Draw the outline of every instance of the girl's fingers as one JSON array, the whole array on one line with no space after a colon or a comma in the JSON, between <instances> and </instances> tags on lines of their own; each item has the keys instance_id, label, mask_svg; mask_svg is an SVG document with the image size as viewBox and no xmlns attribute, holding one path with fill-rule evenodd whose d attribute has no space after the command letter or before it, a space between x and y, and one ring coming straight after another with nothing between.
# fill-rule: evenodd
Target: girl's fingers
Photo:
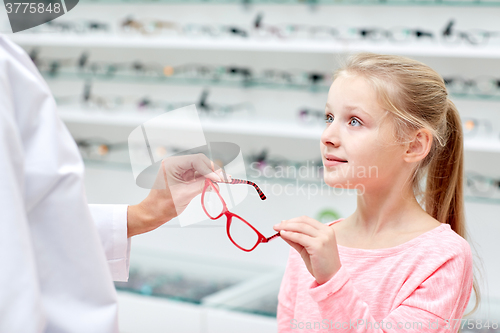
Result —
<instances>
[{"instance_id":1,"label":"girl's fingers","mask_svg":"<svg viewBox=\"0 0 500 333\"><path fill-rule=\"evenodd\" d=\"M301 222L291 222L290 220L280 224L274 229L277 231L283 230L290 231L303 234L312 237L317 237L321 232L321 231L308 224Z\"/></svg>"},{"instance_id":2,"label":"girl's fingers","mask_svg":"<svg viewBox=\"0 0 500 333\"><path fill-rule=\"evenodd\" d=\"M306 216L301 216L299 217L293 218L288 220L282 221L281 224L285 223L292 223L297 222L301 223L306 224L314 228L319 230L323 228L324 226L322 223L310 217Z\"/></svg>"},{"instance_id":3,"label":"girl's fingers","mask_svg":"<svg viewBox=\"0 0 500 333\"><path fill-rule=\"evenodd\" d=\"M293 248L298 252L301 253L302 249L303 251L303 246L299 244L285 238L281 234L281 238Z\"/></svg>"},{"instance_id":4,"label":"girl's fingers","mask_svg":"<svg viewBox=\"0 0 500 333\"><path fill-rule=\"evenodd\" d=\"M299 244L303 247L307 248L312 246L314 242L314 239L306 235L291 231L283 230L280 232L280 236L286 240L289 240L295 243Z\"/></svg>"}]
</instances>

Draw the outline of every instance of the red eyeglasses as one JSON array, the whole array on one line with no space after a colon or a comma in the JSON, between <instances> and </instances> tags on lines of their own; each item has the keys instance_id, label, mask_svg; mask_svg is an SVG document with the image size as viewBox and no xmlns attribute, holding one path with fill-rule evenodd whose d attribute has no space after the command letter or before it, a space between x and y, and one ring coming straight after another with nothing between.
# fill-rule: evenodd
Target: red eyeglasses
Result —
<instances>
[{"instance_id":1,"label":"red eyeglasses","mask_svg":"<svg viewBox=\"0 0 500 333\"><path fill-rule=\"evenodd\" d=\"M227 219L226 230L228 236L235 246L244 251L249 252L255 249L261 243L266 243L280 235L279 233L267 238L263 235L248 222L241 217L229 211L225 202L216 186L214 181L206 178L201 200L203 209L210 219L215 220L226 214ZM266 196L256 184L250 181L233 178L231 182L219 182L225 184L243 184L252 185L256 190L260 196L261 200L265 200Z\"/></svg>"}]
</instances>

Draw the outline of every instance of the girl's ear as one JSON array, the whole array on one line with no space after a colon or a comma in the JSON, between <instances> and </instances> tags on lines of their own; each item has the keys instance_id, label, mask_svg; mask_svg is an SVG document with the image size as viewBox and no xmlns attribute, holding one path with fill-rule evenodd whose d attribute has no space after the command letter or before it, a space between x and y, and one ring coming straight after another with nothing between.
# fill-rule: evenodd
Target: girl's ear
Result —
<instances>
[{"instance_id":1,"label":"girl's ear","mask_svg":"<svg viewBox=\"0 0 500 333\"><path fill-rule=\"evenodd\" d=\"M416 131L414 135L414 139L408 144L407 149L404 154L404 160L409 163L418 162L424 159L428 154L431 148L433 140L433 136L429 130L422 128Z\"/></svg>"}]
</instances>

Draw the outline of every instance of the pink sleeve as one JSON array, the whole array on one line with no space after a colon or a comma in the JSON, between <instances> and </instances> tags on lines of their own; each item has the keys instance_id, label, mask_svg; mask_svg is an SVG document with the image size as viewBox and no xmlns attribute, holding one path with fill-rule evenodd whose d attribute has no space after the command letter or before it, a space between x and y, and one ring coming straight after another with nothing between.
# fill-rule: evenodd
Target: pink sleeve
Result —
<instances>
[{"instance_id":1,"label":"pink sleeve","mask_svg":"<svg viewBox=\"0 0 500 333\"><path fill-rule=\"evenodd\" d=\"M333 278L320 286L314 281L309 288L309 292L314 301L318 304L322 317L330 320L329 329L336 332L340 329L334 325L342 324L342 332L392 332L396 330L408 332L431 332L435 333L446 332L457 332L461 322L453 319L461 319L471 295L472 283L472 255L468 247L460 255L456 255L445 261L429 276L400 304L391 311L388 316L381 321L376 321L370 312L368 304L363 301L363 296L358 291L353 283L348 271L343 265ZM387 286L387 294L395 293L391 286ZM424 272L427 264L423 263L421 267Z\"/></svg>"},{"instance_id":2,"label":"pink sleeve","mask_svg":"<svg viewBox=\"0 0 500 333\"><path fill-rule=\"evenodd\" d=\"M290 326L290 322L293 318L293 316L295 305L295 298L297 287L297 281L293 278L294 274L298 268L294 264L290 259L290 254L289 257L284 275L280 286L280 290L278 296L277 321L278 319L278 332L284 332L288 330ZM295 251L293 248L290 248L290 252Z\"/></svg>"}]
</instances>

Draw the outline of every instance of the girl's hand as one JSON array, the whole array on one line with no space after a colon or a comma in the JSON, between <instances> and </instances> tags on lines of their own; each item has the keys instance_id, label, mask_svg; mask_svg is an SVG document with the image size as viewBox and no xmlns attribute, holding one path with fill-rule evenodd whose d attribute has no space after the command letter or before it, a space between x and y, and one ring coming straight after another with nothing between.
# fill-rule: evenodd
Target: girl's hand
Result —
<instances>
[{"instance_id":1,"label":"girl's hand","mask_svg":"<svg viewBox=\"0 0 500 333\"><path fill-rule=\"evenodd\" d=\"M334 229L322 223L307 216L303 216L283 221L272 228L280 233L281 237L300 254L307 268L318 284L323 284L332 278L341 266Z\"/></svg>"}]
</instances>

